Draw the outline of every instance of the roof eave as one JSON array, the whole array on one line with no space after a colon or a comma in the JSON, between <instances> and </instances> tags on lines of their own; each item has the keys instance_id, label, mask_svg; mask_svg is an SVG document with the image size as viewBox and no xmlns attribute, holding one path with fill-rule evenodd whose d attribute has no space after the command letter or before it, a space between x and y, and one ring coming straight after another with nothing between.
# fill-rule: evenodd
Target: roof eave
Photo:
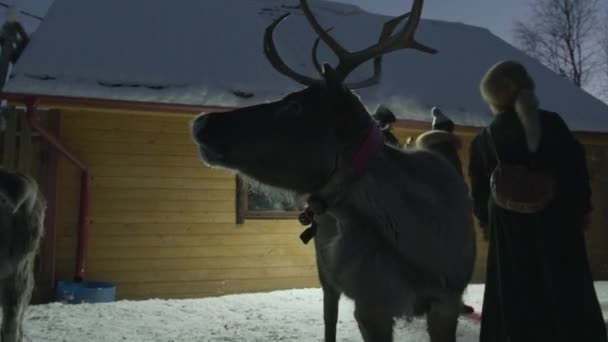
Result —
<instances>
[{"instance_id":1,"label":"roof eave","mask_svg":"<svg viewBox=\"0 0 608 342\"><path fill-rule=\"evenodd\" d=\"M0 92L0 99L16 104L25 104L35 98L40 107L48 107L62 109L90 107L102 109L115 110L122 110L144 112L169 113L193 115L204 112L221 112L236 109L236 107L183 104L138 101L92 98L31 94L4 92ZM430 122L405 119L398 119L394 126L407 129L430 129ZM577 129L576 133L578 137L586 140L592 137L600 137L608 143L608 132L578 131ZM473 135L479 132L483 128L474 126L465 126L461 125L456 128L457 132L466 135Z\"/></svg>"},{"instance_id":2,"label":"roof eave","mask_svg":"<svg viewBox=\"0 0 608 342\"><path fill-rule=\"evenodd\" d=\"M66 108L74 108L91 107L105 109L124 109L132 111L159 112L167 112L187 114L193 114L203 112L217 112L228 111L234 109L233 107L200 105L182 104L151 102L108 99L94 98L89 98L62 96L0 92L0 99L13 103L19 104L23 104L32 99L36 99L41 107Z\"/></svg>"}]
</instances>

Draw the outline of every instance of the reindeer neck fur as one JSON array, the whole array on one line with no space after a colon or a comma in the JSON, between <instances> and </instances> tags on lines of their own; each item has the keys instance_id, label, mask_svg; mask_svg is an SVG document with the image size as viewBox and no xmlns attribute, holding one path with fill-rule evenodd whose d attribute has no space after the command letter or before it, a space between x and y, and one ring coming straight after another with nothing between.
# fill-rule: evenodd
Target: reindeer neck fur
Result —
<instances>
[{"instance_id":1,"label":"reindeer neck fur","mask_svg":"<svg viewBox=\"0 0 608 342\"><path fill-rule=\"evenodd\" d=\"M344 200L345 190L355 183L366 173L369 166L380 152L384 144L384 139L380 130L376 125L370 122L368 132L362 143L337 158L336 168L330 176L326 184L319 190L315 193L311 194L308 200L309 207L314 213L319 214L325 212L328 208L333 207Z\"/></svg>"},{"instance_id":2,"label":"reindeer neck fur","mask_svg":"<svg viewBox=\"0 0 608 342\"><path fill-rule=\"evenodd\" d=\"M368 212L373 213L369 209L369 205L374 199L382 196L385 189L377 186L382 183L388 183L386 177L386 170L392 169L392 154L396 152L401 155L401 152L390 146L384 145L375 154L369 161L363 174L358 174L351 168L344 168L336 173L324 187L317 193L311 195L308 200L309 204L315 213L320 214L326 212L334 216L343 216L347 208L357 208L359 213ZM315 210L318 204L325 207L319 210ZM317 204L316 201L320 201L323 203Z\"/></svg>"}]
</instances>

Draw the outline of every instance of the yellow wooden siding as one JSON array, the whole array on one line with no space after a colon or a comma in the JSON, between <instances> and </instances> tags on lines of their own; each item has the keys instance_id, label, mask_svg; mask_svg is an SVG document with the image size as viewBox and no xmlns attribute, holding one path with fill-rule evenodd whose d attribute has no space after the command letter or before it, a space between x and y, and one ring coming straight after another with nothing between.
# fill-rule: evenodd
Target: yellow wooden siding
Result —
<instances>
[{"instance_id":1,"label":"yellow wooden siding","mask_svg":"<svg viewBox=\"0 0 608 342\"><path fill-rule=\"evenodd\" d=\"M189 135L189 118L87 110L65 110L62 114L62 140L91 168L92 182L90 217L90 234L86 278L117 283L118 298L138 299L155 297L176 298L318 286L313 247L303 245L297 237L302 230L296 220L248 220L242 225L235 224L236 186L235 177L226 171L207 168L201 162ZM590 162L596 208L588 238L592 265L597 278L608 279L606 268L608 257L605 246L608 209L607 140L587 137L585 141ZM60 162L57 246L57 271L59 279L71 279L75 256L79 186L79 171L65 159ZM483 281L487 245L478 233L478 254L474 281ZM464 144L461 156L465 170L468 163L468 144L474 135L470 132L461 133ZM395 133L403 143L408 136L416 137L423 130L398 127Z\"/></svg>"},{"instance_id":2,"label":"yellow wooden siding","mask_svg":"<svg viewBox=\"0 0 608 342\"><path fill-rule=\"evenodd\" d=\"M586 234L589 258L593 274L595 279L608 280L608 231L608 134L577 134L578 138L585 146L593 196L592 200L595 209L592 213L591 222ZM473 282L483 282L485 276L487 252L487 243L483 238L476 222L478 255L476 261ZM459 152L467 182L469 182L468 172L469 156L469 146L476 133L472 130L465 130L456 132L462 140L462 148ZM425 130L417 128L407 128L407 124L401 124L395 128L395 134L403 144L410 135L414 140Z\"/></svg>"},{"instance_id":3,"label":"yellow wooden siding","mask_svg":"<svg viewBox=\"0 0 608 342\"><path fill-rule=\"evenodd\" d=\"M137 299L154 297L171 298L194 297L232 293L318 286L313 247L303 245L297 237L302 229L295 220L283 221L248 220L244 225L235 225L236 185L235 177L228 172L204 167L189 134L189 118L184 116L170 117L103 112L69 110L62 113L62 139L90 168L92 176L90 219L90 237L88 246L86 278L117 283L117 298ZM70 279L73 271L77 231L77 213L79 193L79 171L66 160L60 163L57 250L57 271L59 279Z\"/></svg>"}]
</instances>

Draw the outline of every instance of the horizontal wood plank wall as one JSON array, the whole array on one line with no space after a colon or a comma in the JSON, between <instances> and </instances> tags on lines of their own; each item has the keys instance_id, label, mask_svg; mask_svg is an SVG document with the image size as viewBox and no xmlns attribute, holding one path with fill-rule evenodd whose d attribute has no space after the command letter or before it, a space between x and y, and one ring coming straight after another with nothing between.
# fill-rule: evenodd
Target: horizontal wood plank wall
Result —
<instances>
[{"instance_id":1,"label":"horizontal wood plank wall","mask_svg":"<svg viewBox=\"0 0 608 342\"><path fill-rule=\"evenodd\" d=\"M591 223L586 234L589 258L594 278L598 280L608 280L608 134L594 134L582 133L576 135L585 147L592 186L594 210L592 214ZM477 242L478 249L473 282L484 282L485 277L487 253L487 242L483 239L476 221ZM468 183L469 146L476 133L475 129L456 130L463 143L463 147L460 153L464 172ZM394 132L403 145L409 136L415 140L420 133L424 132L423 127L409 128L407 124L399 123Z\"/></svg>"},{"instance_id":2,"label":"horizontal wood plank wall","mask_svg":"<svg viewBox=\"0 0 608 342\"><path fill-rule=\"evenodd\" d=\"M98 112L89 110L63 110L62 115L62 140L90 166L92 175L90 238L87 265L87 279L109 281L118 284L118 297L131 299L201 297L221 294L319 286L312 245L304 246L298 238L301 228L296 221L248 220L242 225L235 224L236 183L234 176L224 171L209 169L201 163L189 134L189 118L184 116L150 115L143 113ZM586 146L593 182L595 211L592 225L587 235L591 262L596 279L608 279L608 251L606 247L608 220L608 141L607 136L581 135ZM59 279L71 279L74 264L77 222L79 171L64 159L60 162L57 246L57 270ZM478 231L478 256L475 268L474 282L483 282L487 247ZM409 136L415 137L424 130L400 126L394 131L402 143ZM468 145L475 132L459 132L464 144L461 156L465 169L468 164Z\"/></svg>"},{"instance_id":3,"label":"horizontal wood plank wall","mask_svg":"<svg viewBox=\"0 0 608 342\"><path fill-rule=\"evenodd\" d=\"M89 244L86 278L117 283L117 297L130 299L199 297L223 294L318 286L313 247L303 245L298 237L302 229L295 220L283 221L248 220L244 225L236 225L236 184L234 175L204 166L189 135L189 116L143 115L139 113L98 112L87 110L63 110L62 115L62 141L90 166L92 177ZM59 279L71 279L75 256L79 179L79 171L65 160L61 160L59 175L59 187L57 251L57 270Z\"/></svg>"}]
</instances>

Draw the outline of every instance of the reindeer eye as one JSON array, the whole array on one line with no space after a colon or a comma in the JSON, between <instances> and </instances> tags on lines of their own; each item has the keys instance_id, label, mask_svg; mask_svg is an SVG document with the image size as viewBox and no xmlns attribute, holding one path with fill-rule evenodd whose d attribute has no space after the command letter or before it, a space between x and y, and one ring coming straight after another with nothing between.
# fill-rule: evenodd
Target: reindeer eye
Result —
<instances>
[{"instance_id":1,"label":"reindeer eye","mask_svg":"<svg viewBox=\"0 0 608 342\"><path fill-rule=\"evenodd\" d=\"M302 111L302 106L299 102L291 101L290 101L278 109L276 113L274 113L278 116L295 116L299 115Z\"/></svg>"}]
</instances>

